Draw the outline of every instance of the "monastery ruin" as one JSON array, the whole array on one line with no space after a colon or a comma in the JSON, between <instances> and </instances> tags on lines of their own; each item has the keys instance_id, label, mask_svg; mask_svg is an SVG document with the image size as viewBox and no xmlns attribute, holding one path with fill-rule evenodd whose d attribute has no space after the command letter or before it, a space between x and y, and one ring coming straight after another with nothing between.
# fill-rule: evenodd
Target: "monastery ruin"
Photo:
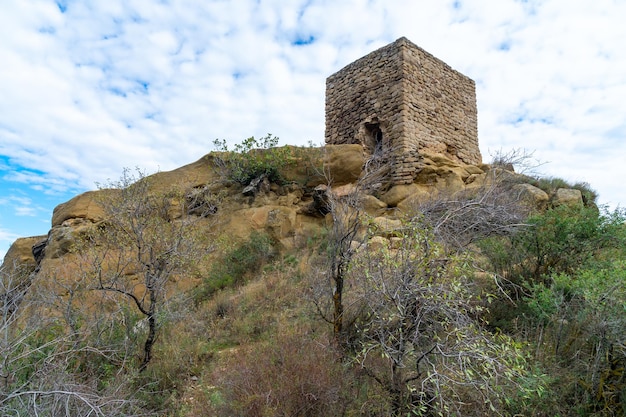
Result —
<instances>
[{"instance_id":1,"label":"monastery ruin","mask_svg":"<svg viewBox=\"0 0 626 417\"><path fill-rule=\"evenodd\" d=\"M325 143L332 144L361 143L369 154L380 154L388 157L392 165L391 184L405 184L413 182L420 168L420 153L437 153L467 164L481 164L477 133L477 115L475 85L473 80L460 73L403 37L388 45L376 50L341 69L326 79L326 120Z\"/></svg>"}]
</instances>

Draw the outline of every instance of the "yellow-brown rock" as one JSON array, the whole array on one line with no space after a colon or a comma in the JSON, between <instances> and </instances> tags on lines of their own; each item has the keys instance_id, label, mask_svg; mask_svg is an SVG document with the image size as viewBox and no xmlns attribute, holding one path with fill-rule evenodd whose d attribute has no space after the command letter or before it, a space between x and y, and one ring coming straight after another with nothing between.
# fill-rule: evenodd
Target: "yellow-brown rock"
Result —
<instances>
[{"instance_id":1,"label":"yellow-brown rock","mask_svg":"<svg viewBox=\"0 0 626 417\"><path fill-rule=\"evenodd\" d=\"M100 191L89 191L79 195L66 202L59 205L53 210L52 223L52 227L59 226L69 219L84 219L93 222L104 220L104 212L99 203L106 198L106 193L115 192L112 190L102 190Z\"/></svg>"},{"instance_id":2,"label":"yellow-brown rock","mask_svg":"<svg viewBox=\"0 0 626 417\"><path fill-rule=\"evenodd\" d=\"M433 186L439 189L444 189L450 193L460 191L465 188L466 180L473 174L477 174L481 171L478 167L472 166L470 173L467 168L470 167L450 159L442 155L434 154L424 154L421 168L415 179L414 183Z\"/></svg>"},{"instance_id":3,"label":"yellow-brown rock","mask_svg":"<svg viewBox=\"0 0 626 417\"><path fill-rule=\"evenodd\" d=\"M413 193L405 199L398 203L397 208L400 212L407 214L414 212L419 205L428 201L438 194L439 190L435 187L415 184L416 186Z\"/></svg>"},{"instance_id":4,"label":"yellow-brown rock","mask_svg":"<svg viewBox=\"0 0 626 417\"><path fill-rule=\"evenodd\" d=\"M36 261L33 255L32 249L34 245L46 239L46 235L40 236L22 238L18 238L11 246L5 255L2 265L3 272L8 273L13 273L16 269L32 271L36 266Z\"/></svg>"},{"instance_id":5,"label":"yellow-brown rock","mask_svg":"<svg viewBox=\"0 0 626 417\"><path fill-rule=\"evenodd\" d=\"M368 215L376 217L381 216L385 213L388 207L386 203L371 195L364 195L361 199L361 204L364 210Z\"/></svg>"},{"instance_id":6,"label":"yellow-brown rock","mask_svg":"<svg viewBox=\"0 0 626 417\"><path fill-rule=\"evenodd\" d=\"M331 145L325 147L324 162L324 169L329 177L330 182L334 185L341 185L355 182L361 175L365 159L362 146L357 144L349 144L345 145Z\"/></svg>"},{"instance_id":7,"label":"yellow-brown rock","mask_svg":"<svg viewBox=\"0 0 626 417\"><path fill-rule=\"evenodd\" d=\"M210 184L221 179L221 173L216 167L215 162L216 154L208 154L194 162L170 171L159 172L149 176L150 186L152 191L159 192L167 191L174 186L179 187L184 189L202 186L206 184Z\"/></svg>"},{"instance_id":8,"label":"yellow-brown rock","mask_svg":"<svg viewBox=\"0 0 626 417\"><path fill-rule=\"evenodd\" d=\"M390 207L395 207L409 196L413 195L418 192L419 188L417 184L403 184L394 186L388 191L381 196L380 200L387 204Z\"/></svg>"},{"instance_id":9,"label":"yellow-brown rock","mask_svg":"<svg viewBox=\"0 0 626 417\"><path fill-rule=\"evenodd\" d=\"M558 188L552 197L552 205L556 207L557 206L565 205L576 206L582 206L583 204L582 194L580 190L574 189Z\"/></svg>"},{"instance_id":10,"label":"yellow-brown rock","mask_svg":"<svg viewBox=\"0 0 626 417\"><path fill-rule=\"evenodd\" d=\"M520 197L522 201L526 201L530 206L539 209L544 209L547 207L549 199L549 195L544 191L530 184L525 183L523 184L516 184L514 187L515 190L519 192Z\"/></svg>"},{"instance_id":11,"label":"yellow-brown rock","mask_svg":"<svg viewBox=\"0 0 626 417\"><path fill-rule=\"evenodd\" d=\"M389 241L387 238L380 236L372 236L367 243L367 249L373 251L377 251L385 249L389 247Z\"/></svg>"},{"instance_id":12,"label":"yellow-brown rock","mask_svg":"<svg viewBox=\"0 0 626 417\"><path fill-rule=\"evenodd\" d=\"M198 223L199 227L210 228L216 237L231 237L235 239L247 239L254 230L267 233L285 249L305 246L308 239L319 234L324 226L332 228L333 216L327 215L323 200L316 203L316 192L321 195L328 191L343 206L334 216L341 221L349 221L358 210L362 210L372 217L379 236L390 238L403 224L391 216L410 215L419 209L419 205L439 196L450 196L458 192L489 183L491 178L506 176L516 183L522 183L518 188L518 192L528 194L531 204L537 206L545 206L547 197L541 190L523 183L524 176L486 165L467 165L442 155L425 153L420 157L421 171L414 183L397 185L380 195L375 192L362 192L359 182L363 174L364 154L362 145L329 145L322 149L290 147L289 158L293 159L282 173L288 183L273 183L253 196L243 196L240 185L221 177L224 172L217 161L220 154L209 154L192 163L172 171L157 173L146 178L152 192L167 192L175 189L187 193L207 193L217 196L214 209L207 218ZM31 252L33 244L45 242L45 261L61 262L71 256L70 250L79 236L104 219L104 213L100 205L120 190L88 191L56 207L53 214L52 227L47 237L19 239L6 257L34 268L35 262ZM558 190L550 203L561 204L571 201L577 204L581 201L579 190ZM188 214L179 207L173 207L170 219L178 221ZM357 203L353 196L358 198L360 206L357 210L351 203ZM358 232L360 237L365 234L365 227ZM328 173L322 177L321 171Z\"/></svg>"},{"instance_id":13,"label":"yellow-brown rock","mask_svg":"<svg viewBox=\"0 0 626 417\"><path fill-rule=\"evenodd\" d=\"M231 219L228 229L232 228L237 231L239 236L247 236L251 231L255 230L264 231L277 240L294 234L294 229L296 225L296 209L282 206L264 206L240 210Z\"/></svg>"},{"instance_id":14,"label":"yellow-brown rock","mask_svg":"<svg viewBox=\"0 0 626 417\"><path fill-rule=\"evenodd\" d=\"M323 162L324 156L324 148L285 146L290 150L289 154L291 155L290 159L286 165L280 171L283 178L289 182L294 182L301 185L309 187L314 187L320 184L324 184L327 182L324 174Z\"/></svg>"},{"instance_id":15,"label":"yellow-brown rock","mask_svg":"<svg viewBox=\"0 0 626 417\"><path fill-rule=\"evenodd\" d=\"M395 219L390 219L386 217L377 217L372 220L372 222L375 228L375 234L381 236L386 237L393 236L395 231L401 230L403 226L402 221Z\"/></svg>"}]
</instances>

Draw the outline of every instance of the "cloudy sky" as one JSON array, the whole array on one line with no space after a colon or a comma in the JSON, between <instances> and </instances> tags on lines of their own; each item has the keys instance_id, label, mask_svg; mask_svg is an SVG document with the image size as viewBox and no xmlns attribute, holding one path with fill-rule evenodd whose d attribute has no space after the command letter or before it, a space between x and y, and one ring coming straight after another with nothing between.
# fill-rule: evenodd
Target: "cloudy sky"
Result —
<instances>
[{"instance_id":1,"label":"cloudy sky","mask_svg":"<svg viewBox=\"0 0 626 417\"><path fill-rule=\"evenodd\" d=\"M232 143L271 132L281 138L281 144L323 143L325 78L357 58L400 37L406 37L476 81L480 147L486 162L496 150L526 149L545 164L540 168L545 174L590 183L600 194L600 201L614 207L626 204L626 29L626 0L92 0L28 0L1 2L0 11L0 257L16 237L46 234L54 206L109 179L117 179L124 167L139 167L149 172L169 170L194 161L212 150L212 140L223 137Z\"/></svg>"}]
</instances>

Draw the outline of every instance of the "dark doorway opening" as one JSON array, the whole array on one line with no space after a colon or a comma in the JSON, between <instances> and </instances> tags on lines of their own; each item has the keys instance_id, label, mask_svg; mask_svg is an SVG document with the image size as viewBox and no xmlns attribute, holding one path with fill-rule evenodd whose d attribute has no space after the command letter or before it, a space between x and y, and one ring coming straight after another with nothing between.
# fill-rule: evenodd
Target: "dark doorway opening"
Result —
<instances>
[{"instance_id":1,"label":"dark doorway opening","mask_svg":"<svg viewBox=\"0 0 626 417\"><path fill-rule=\"evenodd\" d=\"M383 133L380 128L379 123L365 123L366 135L367 141L367 145L370 149L372 154L377 154L382 152L383 144Z\"/></svg>"}]
</instances>

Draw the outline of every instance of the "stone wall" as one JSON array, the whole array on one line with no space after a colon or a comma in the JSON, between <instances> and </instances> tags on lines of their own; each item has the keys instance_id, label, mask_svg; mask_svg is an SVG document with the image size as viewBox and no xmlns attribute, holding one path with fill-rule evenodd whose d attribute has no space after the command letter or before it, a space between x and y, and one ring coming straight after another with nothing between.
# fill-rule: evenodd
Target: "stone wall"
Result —
<instances>
[{"instance_id":1,"label":"stone wall","mask_svg":"<svg viewBox=\"0 0 626 417\"><path fill-rule=\"evenodd\" d=\"M328 78L326 84L326 127L325 140L327 144L361 143L369 153L382 152L393 161L392 183L411 183L420 170L420 152L437 153L466 164L477 164L481 162L477 136L477 118L475 85L473 81L404 38L400 39L367 55L348 65Z\"/></svg>"},{"instance_id":2,"label":"stone wall","mask_svg":"<svg viewBox=\"0 0 626 417\"><path fill-rule=\"evenodd\" d=\"M390 44L348 65L338 72L327 78L326 85L326 130L325 139L328 144L362 143L372 150L372 142L366 138L366 123L378 124L383 133L383 139L386 146L390 137L399 137L401 133L401 115L398 110L402 93L402 68L400 56L400 51L395 44Z\"/></svg>"}]
</instances>

